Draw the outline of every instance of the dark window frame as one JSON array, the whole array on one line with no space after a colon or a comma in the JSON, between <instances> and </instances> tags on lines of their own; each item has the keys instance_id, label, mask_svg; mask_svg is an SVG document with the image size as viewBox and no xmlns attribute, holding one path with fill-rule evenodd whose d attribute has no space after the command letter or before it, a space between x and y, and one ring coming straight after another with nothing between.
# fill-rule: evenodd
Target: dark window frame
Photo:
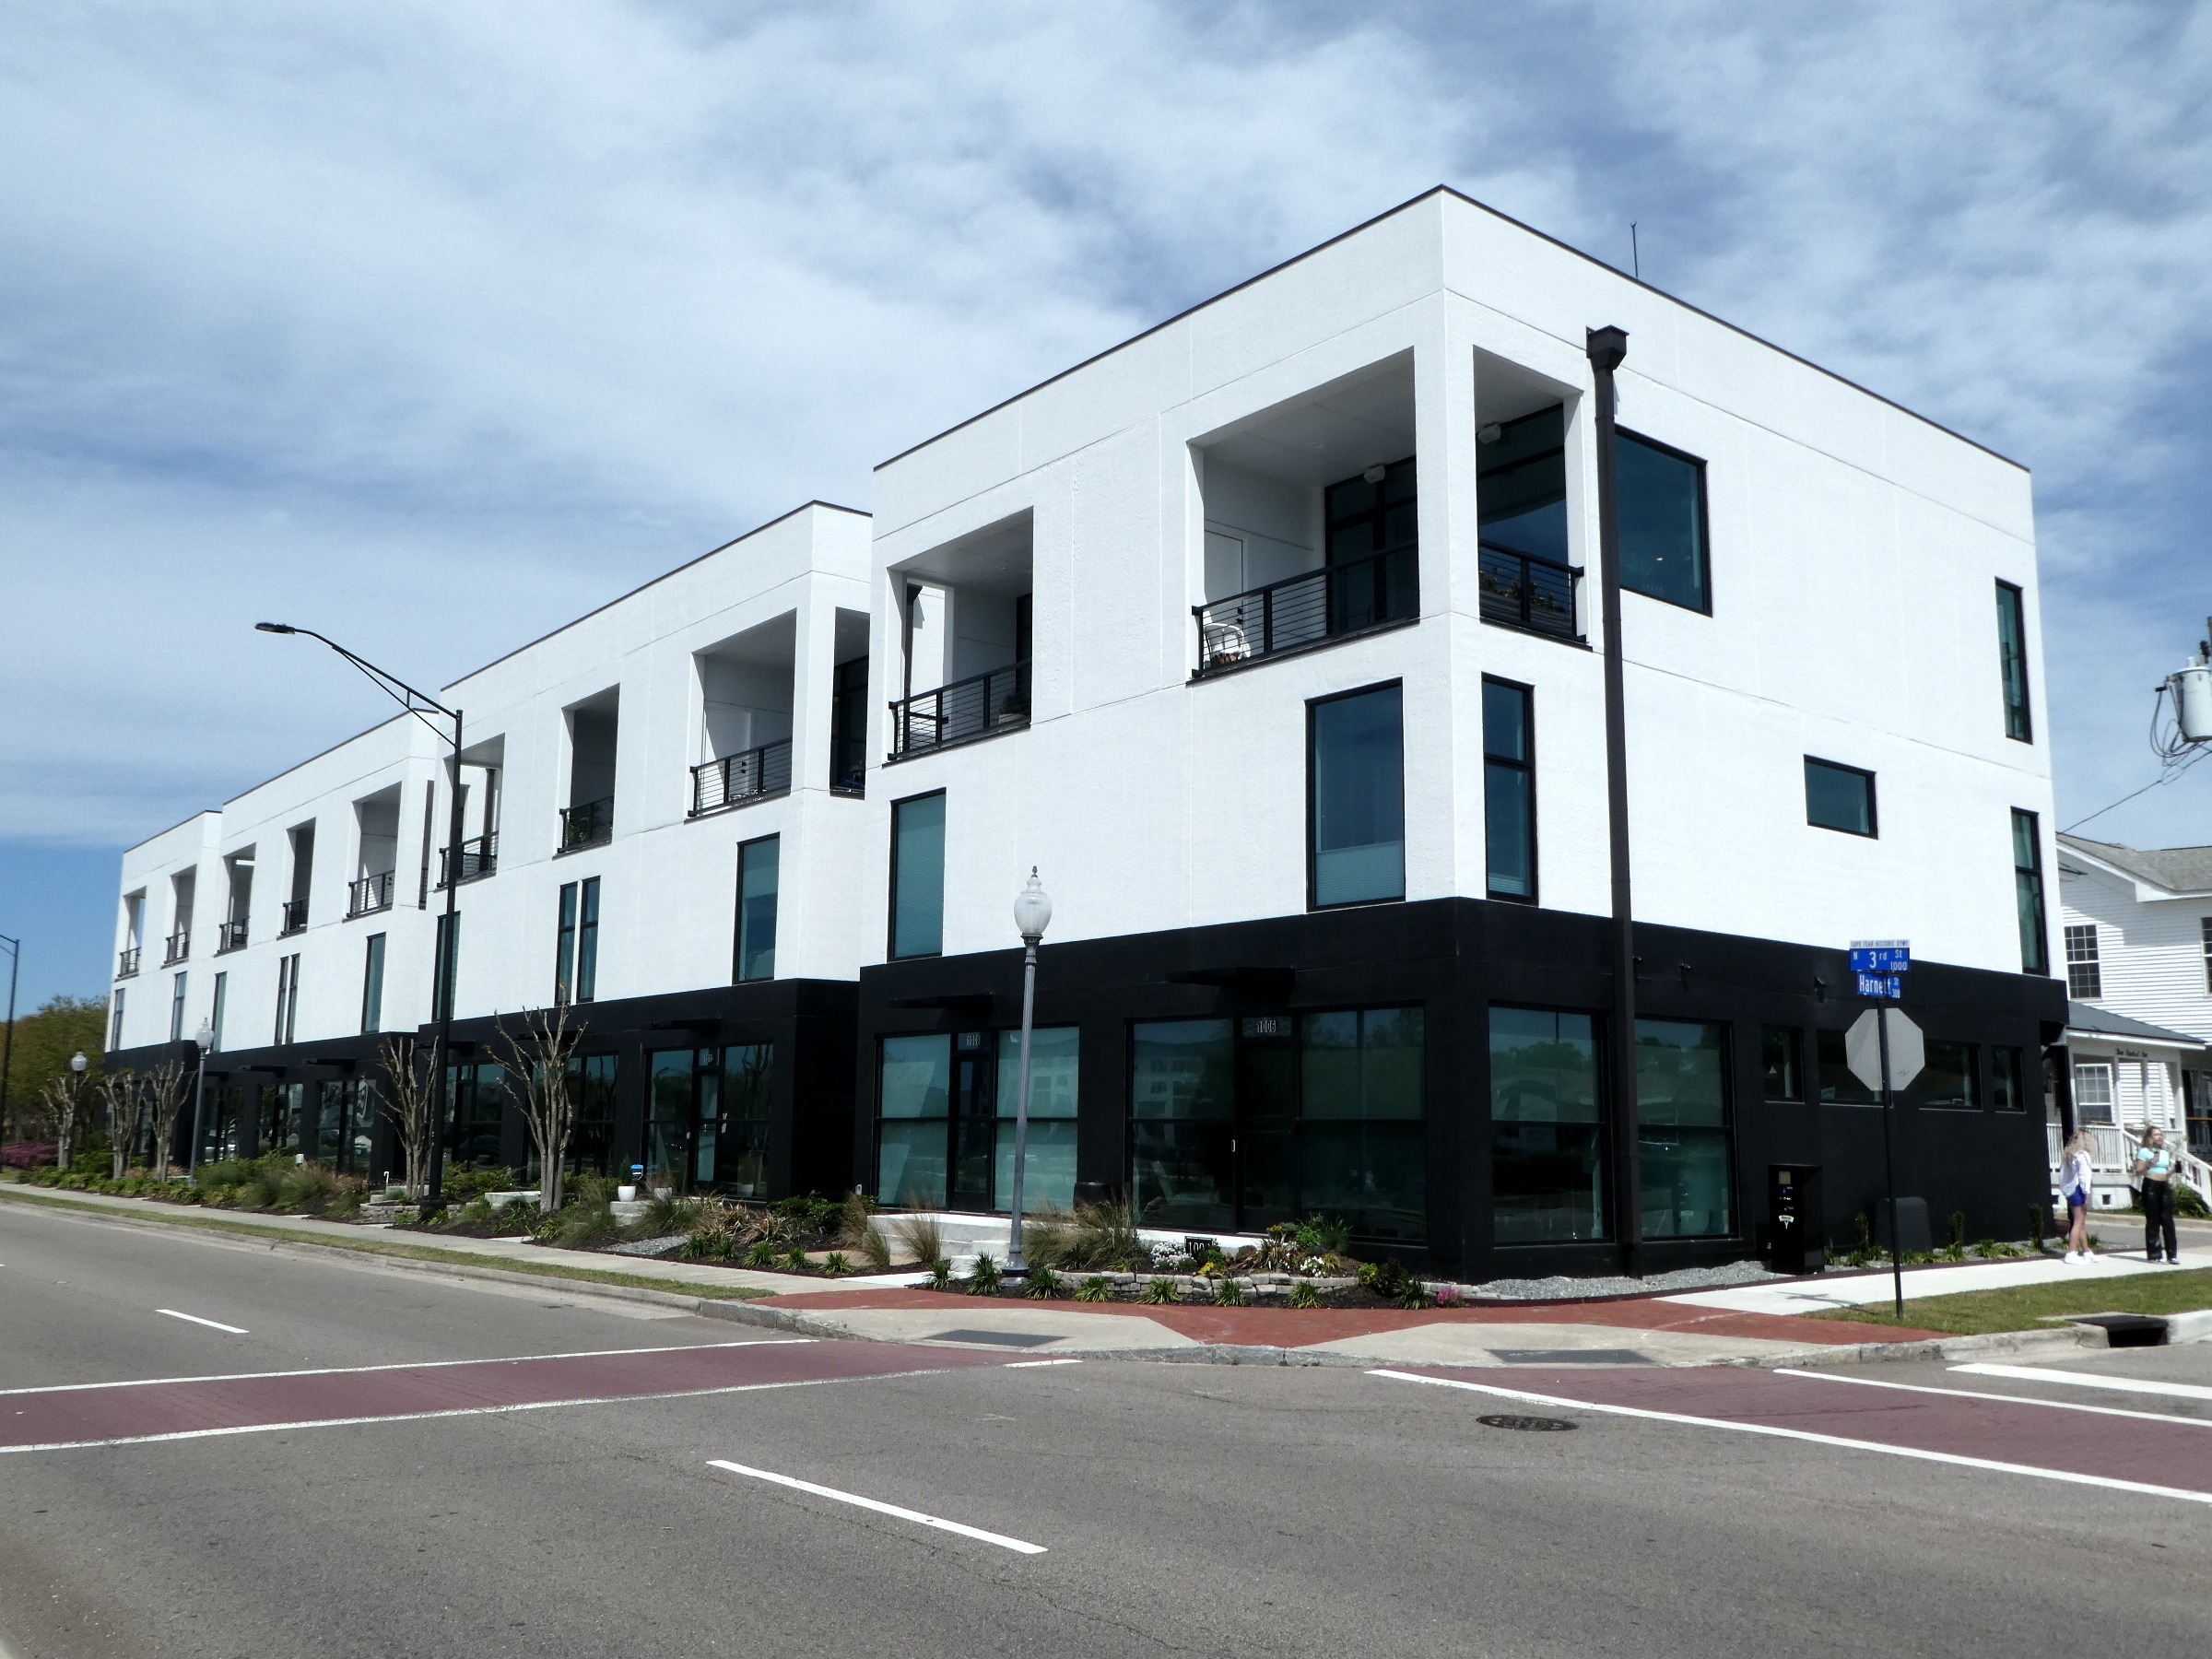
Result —
<instances>
[{"instance_id":1,"label":"dark window frame","mask_svg":"<svg viewBox=\"0 0 2212 1659\"><path fill-rule=\"evenodd\" d=\"M1305 700L1303 706L1305 716L1305 818L1306 909L1309 912L1330 912L1406 901L1404 871L1405 702L1403 677L1395 677ZM1324 904L1318 900L1318 859L1315 779L1315 712L1324 705L1396 688L1400 695L1400 737L1401 870L1400 891L1395 897L1339 900Z\"/></svg>"},{"instance_id":2,"label":"dark window frame","mask_svg":"<svg viewBox=\"0 0 2212 1659\"><path fill-rule=\"evenodd\" d=\"M360 1028L362 1035L376 1034L381 1030L384 971L388 945L388 934L379 933L368 936L365 942L364 971Z\"/></svg>"},{"instance_id":3,"label":"dark window frame","mask_svg":"<svg viewBox=\"0 0 2212 1659\"><path fill-rule=\"evenodd\" d=\"M1806 1065L1807 1052L1805 1030L1802 1026L1760 1022L1759 1029L1760 1093L1763 1104L1809 1104L1808 1095L1814 1093L1811 1075ZM1794 1094L1776 1094L1767 1088L1766 1049L1769 1037L1777 1035L1786 1037L1790 1050L1790 1065L1794 1077Z\"/></svg>"},{"instance_id":4,"label":"dark window frame","mask_svg":"<svg viewBox=\"0 0 2212 1659\"><path fill-rule=\"evenodd\" d=\"M777 947L774 937L781 913L781 836L780 832L747 839L737 845L735 872L736 887L734 924L732 983L768 983L777 977L772 959ZM771 971L765 975L746 976L746 887L747 854L751 849L776 842L778 862L776 892L777 918L771 924L771 936L768 948L771 959ZM896 920L896 898L893 894L893 927Z\"/></svg>"},{"instance_id":5,"label":"dark window frame","mask_svg":"<svg viewBox=\"0 0 2212 1659\"><path fill-rule=\"evenodd\" d=\"M1486 855L1485 899L1535 907L1540 904L1539 817L1535 729L1534 686L1498 676L1484 675L1481 682L1485 694L1492 685L1520 693L1523 710L1523 738L1527 759L1524 762L1493 756L1488 747L1487 716L1484 721L1484 748ZM1489 885L1488 811L1488 774L1494 764L1522 772L1526 780L1526 834L1528 856L1528 892L1524 895L1499 892Z\"/></svg>"},{"instance_id":6,"label":"dark window frame","mask_svg":"<svg viewBox=\"0 0 2212 1659\"><path fill-rule=\"evenodd\" d=\"M1879 839L1878 796L1876 771L1806 753L1803 758L1806 792L1806 821L1807 826L1865 839ZM1865 786L1867 828L1863 830L1838 824L1824 823L1813 817L1812 770L1815 766L1864 779Z\"/></svg>"},{"instance_id":7,"label":"dark window frame","mask_svg":"<svg viewBox=\"0 0 2212 1659\"><path fill-rule=\"evenodd\" d=\"M557 939L554 1003L556 1006L568 1006L573 998L575 950L579 908L579 883L571 881L559 886L558 900Z\"/></svg>"},{"instance_id":8,"label":"dark window frame","mask_svg":"<svg viewBox=\"0 0 2212 1659\"><path fill-rule=\"evenodd\" d=\"M2050 971L2048 917L2042 872L2040 818L2034 811L2012 807L2010 821L2015 876L2016 916L2024 923L2026 917L2018 917L2022 900L2031 893L2036 924L2031 953L2029 948L2030 938L2024 926L2021 932L2022 972L2048 977ZM2030 858L2027 864L2020 863L2018 852L2023 826L2026 830Z\"/></svg>"},{"instance_id":9,"label":"dark window frame","mask_svg":"<svg viewBox=\"0 0 2212 1659\"><path fill-rule=\"evenodd\" d=\"M941 852L938 877L940 895L939 947L935 951L901 954L897 950L900 888L900 818L902 809L918 802L933 798L946 798L947 791L942 787L893 800L890 804L890 829L887 888L889 901L887 914L886 961L925 960L944 957L942 899L944 874ZM945 826L946 839L949 840L949 817L947 801Z\"/></svg>"},{"instance_id":10,"label":"dark window frame","mask_svg":"<svg viewBox=\"0 0 2212 1659\"><path fill-rule=\"evenodd\" d=\"M1694 606L1637 588L1623 579L1621 590L1702 616L1712 617L1714 605L1713 563L1712 554L1710 498L1707 478L1708 460L1641 432L1616 425L1616 440L1636 442L1692 466L1696 479L1698 512L1700 582L1703 603ZM1618 477L1618 449L1615 473Z\"/></svg>"},{"instance_id":11,"label":"dark window frame","mask_svg":"<svg viewBox=\"0 0 2212 1659\"><path fill-rule=\"evenodd\" d=\"M2030 686L2024 592L2020 586L2000 580L1996 582L2001 693L2003 697L2007 739L2034 744L2031 689ZM2008 647L2006 636L2008 625L2014 636Z\"/></svg>"}]
</instances>

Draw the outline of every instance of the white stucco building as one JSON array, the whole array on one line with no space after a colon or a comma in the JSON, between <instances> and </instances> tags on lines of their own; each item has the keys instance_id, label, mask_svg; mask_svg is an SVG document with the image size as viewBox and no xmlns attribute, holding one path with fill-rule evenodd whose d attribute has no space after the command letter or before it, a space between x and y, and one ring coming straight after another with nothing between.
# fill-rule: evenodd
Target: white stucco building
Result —
<instances>
[{"instance_id":1,"label":"white stucco building","mask_svg":"<svg viewBox=\"0 0 2212 1659\"><path fill-rule=\"evenodd\" d=\"M908 451L877 469L873 517L808 507L448 688L469 724L470 835L498 835L489 868L464 867L456 1014L472 1041L519 1007L581 994L582 883L595 879L596 966L588 1013L606 1100L594 1156L747 1193L857 1184L896 1200L988 1210L1006 1204L1007 1037L1020 1004L1007 901L1034 865L1057 905L1042 958L1035 1192L1124 1194L1155 1224L1230 1231L1314 1210L1347 1216L1363 1238L1474 1270L1610 1265L1630 1239L1661 1262L1756 1249L1769 1162L1823 1163L1836 1232L1869 1200L1880 1129L1840 1061L1853 937L1910 937L1917 959L1906 999L1931 1036L1932 1070L1903 1112L1907 1188L2005 1234L2042 1183L2040 1073L2065 1018L2041 911L2053 852L2030 480L2018 465L1448 191L1432 192ZM223 971L238 1119L304 1145L317 1134L243 1099L298 1084L339 1097L362 1063L368 917L347 915L346 883L394 870L382 1025L412 1030L429 1018L440 749L429 730L394 721L128 854L117 1050L190 1034ZM1611 890L1592 327L1628 331L1618 383L1621 627L1640 1023L1633 1118L1602 1076ZM790 738L788 793L698 815L700 765ZM777 837L771 978L747 978L739 850ZM243 849L256 872L244 944L218 959L204 947ZM304 931L278 938L300 824L316 825ZM515 1131L477 1102L455 1154L516 1159ZM167 967L147 947L189 912L190 950ZM295 1024L276 1023L285 958L298 958Z\"/></svg>"}]
</instances>

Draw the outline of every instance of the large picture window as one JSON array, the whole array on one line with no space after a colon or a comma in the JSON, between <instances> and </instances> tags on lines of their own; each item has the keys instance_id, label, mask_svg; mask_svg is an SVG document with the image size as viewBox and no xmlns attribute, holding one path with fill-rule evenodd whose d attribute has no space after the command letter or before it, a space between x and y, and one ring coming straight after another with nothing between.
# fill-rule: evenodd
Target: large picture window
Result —
<instances>
[{"instance_id":1,"label":"large picture window","mask_svg":"<svg viewBox=\"0 0 2212 1659\"><path fill-rule=\"evenodd\" d=\"M1309 704L1310 904L1316 908L1403 899L1405 892L1404 849L1404 764L1401 688L1393 685Z\"/></svg>"},{"instance_id":2,"label":"large picture window","mask_svg":"<svg viewBox=\"0 0 2212 1659\"><path fill-rule=\"evenodd\" d=\"M940 955L943 949L944 888L946 838L946 798L943 791L894 804L893 814L889 956L895 959Z\"/></svg>"},{"instance_id":3,"label":"large picture window","mask_svg":"<svg viewBox=\"0 0 2212 1659\"><path fill-rule=\"evenodd\" d=\"M879 1060L877 1143L877 1194L887 1204L1006 1214L1012 1208L1014 1152L1020 1098L1020 1031L972 1031L883 1039ZM1080 1046L1077 1027L1042 1027L1032 1031L1030 1101L1024 1168L1024 1209L1073 1209L1075 1192Z\"/></svg>"},{"instance_id":4,"label":"large picture window","mask_svg":"<svg viewBox=\"0 0 2212 1659\"><path fill-rule=\"evenodd\" d=\"M1639 1019L1637 1029L1638 1131L1641 1192L1641 1236L1647 1239L1729 1236L1733 1231L1733 1166L1724 1028L1717 1024Z\"/></svg>"},{"instance_id":5,"label":"large picture window","mask_svg":"<svg viewBox=\"0 0 2212 1659\"><path fill-rule=\"evenodd\" d=\"M943 1208L946 1197L952 1043L949 1033L883 1038L880 1055L877 1196L885 1204L924 1209Z\"/></svg>"},{"instance_id":6,"label":"large picture window","mask_svg":"<svg viewBox=\"0 0 2212 1659\"><path fill-rule=\"evenodd\" d=\"M1608 1233L1606 1191L1606 1124L1600 1089L1595 1022L1587 1015L1493 1006L1489 1015L1490 1086L1492 1133L1493 1238L1498 1244L1549 1243L1605 1239Z\"/></svg>"},{"instance_id":7,"label":"large picture window","mask_svg":"<svg viewBox=\"0 0 2212 1659\"><path fill-rule=\"evenodd\" d=\"M1236 1090L1234 1027L1229 1019L1141 1022L1132 1031L1131 1093L1133 1192L1139 1222L1145 1225L1228 1230L1236 1226L1236 1196L1233 1162Z\"/></svg>"},{"instance_id":8,"label":"large picture window","mask_svg":"<svg viewBox=\"0 0 2212 1659\"><path fill-rule=\"evenodd\" d=\"M1534 903L1536 897L1535 808L1533 747L1533 692L1526 686L1486 678L1482 684L1485 760L1485 795L1488 894L1490 898Z\"/></svg>"},{"instance_id":9,"label":"large picture window","mask_svg":"<svg viewBox=\"0 0 2212 1659\"><path fill-rule=\"evenodd\" d=\"M743 843L739 848L736 980L742 982L774 979L780 872L780 838L772 836Z\"/></svg>"},{"instance_id":10,"label":"large picture window","mask_svg":"<svg viewBox=\"0 0 2212 1659\"><path fill-rule=\"evenodd\" d=\"M1707 522L1703 462L1653 441L1621 430L1616 451L1621 583L1628 590L1697 611L1710 611Z\"/></svg>"}]
</instances>

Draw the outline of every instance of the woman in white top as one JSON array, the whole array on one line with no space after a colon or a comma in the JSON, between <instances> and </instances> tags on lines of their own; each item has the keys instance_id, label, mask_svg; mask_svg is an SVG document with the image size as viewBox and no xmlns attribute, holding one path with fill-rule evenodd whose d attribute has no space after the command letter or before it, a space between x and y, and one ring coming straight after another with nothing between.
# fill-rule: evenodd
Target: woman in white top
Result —
<instances>
[{"instance_id":1,"label":"woman in white top","mask_svg":"<svg viewBox=\"0 0 2212 1659\"><path fill-rule=\"evenodd\" d=\"M2071 1215L2065 1260L2073 1264L2091 1259L2088 1238L2087 1218L2093 1178L2093 1137L2085 1130L2077 1132L2066 1144L2062 1152L2060 1189Z\"/></svg>"}]
</instances>

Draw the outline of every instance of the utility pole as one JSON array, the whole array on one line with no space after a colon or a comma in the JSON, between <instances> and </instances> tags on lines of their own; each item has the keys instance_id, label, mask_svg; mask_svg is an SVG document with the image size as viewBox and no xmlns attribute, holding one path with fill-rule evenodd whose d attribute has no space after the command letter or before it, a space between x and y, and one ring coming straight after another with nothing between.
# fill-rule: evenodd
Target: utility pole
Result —
<instances>
[{"instance_id":1,"label":"utility pole","mask_svg":"<svg viewBox=\"0 0 2212 1659\"><path fill-rule=\"evenodd\" d=\"M0 1041L0 1142L5 1142L9 1123L8 1115L13 1030L15 1021L18 982L19 970L20 939L0 935L0 943L4 943L10 948L11 963L5 1038Z\"/></svg>"}]
</instances>

